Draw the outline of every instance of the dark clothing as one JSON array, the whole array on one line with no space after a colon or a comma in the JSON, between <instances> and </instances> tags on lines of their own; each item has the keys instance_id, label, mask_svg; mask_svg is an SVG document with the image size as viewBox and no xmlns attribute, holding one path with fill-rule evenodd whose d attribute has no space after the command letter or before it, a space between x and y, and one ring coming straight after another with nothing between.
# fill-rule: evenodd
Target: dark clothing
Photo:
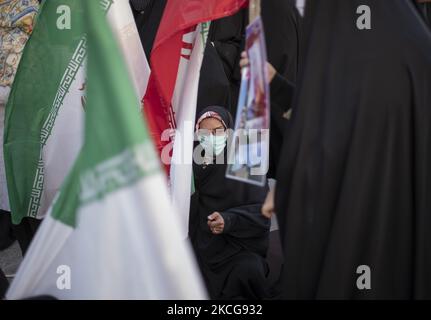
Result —
<instances>
[{"instance_id":1,"label":"dark clothing","mask_svg":"<svg viewBox=\"0 0 431 320\"><path fill-rule=\"evenodd\" d=\"M207 106L218 105L224 106L229 110L232 115L236 115L241 77L239 64L241 53L244 47L245 31L247 20L246 12L243 9L234 15L213 21L209 30L207 46L204 55L201 71L198 94L197 110L197 114Z\"/></svg>"},{"instance_id":2,"label":"dark clothing","mask_svg":"<svg viewBox=\"0 0 431 320\"><path fill-rule=\"evenodd\" d=\"M259 299L267 297L266 276L268 272L265 257L268 246L270 221L261 215L261 207L266 196L267 188L254 186L233 180L225 178L226 164L214 164L205 166L194 164L195 192L192 197L191 202L189 235L196 253L198 261L211 297L215 299L232 299L236 298ZM216 235L212 234L208 226L208 216L215 212L220 212L225 222L223 233ZM232 120L224 109L212 107L202 111L215 111L222 117L228 127L232 128Z\"/></svg>"},{"instance_id":3,"label":"dark clothing","mask_svg":"<svg viewBox=\"0 0 431 320\"><path fill-rule=\"evenodd\" d=\"M290 109L295 92L295 88L296 88L295 84L290 81L278 73L274 77L270 85L271 97L271 112L274 109L280 110L280 116L281 116ZM281 124L279 125L283 125L283 129L285 127L286 123Z\"/></svg>"},{"instance_id":4,"label":"dark clothing","mask_svg":"<svg viewBox=\"0 0 431 320\"><path fill-rule=\"evenodd\" d=\"M426 24L431 28L431 3L417 3L416 0L414 0L416 5Z\"/></svg>"},{"instance_id":5,"label":"dark clothing","mask_svg":"<svg viewBox=\"0 0 431 320\"><path fill-rule=\"evenodd\" d=\"M369 0L315 0L306 2L305 31L308 40L304 66L292 117L287 127L277 179L276 208L284 248L285 264L285 297L292 299L414 299L431 298L431 41L431 33L420 20L411 2L402 0L383 1ZM355 23L360 15L355 13L360 5L370 6L372 13L372 29L359 30ZM357 268L362 265L369 266L371 273L371 290L359 290Z\"/></svg>"},{"instance_id":6,"label":"dark clothing","mask_svg":"<svg viewBox=\"0 0 431 320\"><path fill-rule=\"evenodd\" d=\"M0 251L6 249L15 241L15 237L13 233L12 223L11 216L10 212L4 211L5 210L0 210Z\"/></svg>"},{"instance_id":7,"label":"dark clothing","mask_svg":"<svg viewBox=\"0 0 431 320\"><path fill-rule=\"evenodd\" d=\"M148 62L151 63L150 58L151 51L154 43L164 10L166 4L166 0L130 0L130 3L134 17L140 37Z\"/></svg>"},{"instance_id":8,"label":"dark clothing","mask_svg":"<svg viewBox=\"0 0 431 320\"><path fill-rule=\"evenodd\" d=\"M6 293L9 286L9 283L5 275L1 269L0 270L0 300L4 297Z\"/></svg>"},{"instance_id":9,"label":"dark clothing","mask_svg":"<svg viewBox=\"0 0 431 320\"><path fill-rule=\"evenodd\" d=\"M243 10L234 15L213 21L212 20L208 36L208 40L202 64L198 93L197 106L197 114L206 107L212 105L223 105L235 116L239 92L240 76L239 60L244 41L245 27L247 23L247 19L246 12ZM166 4L166 0L130 0L132 10L143 47L148 60L151 65L150 57L152 49L163 14Z\"/></svg>"},{"instance_id":10,"label":"dark clothing","mask_svg":"<svg viewBox=\"0 0 431 320\"><path fill-rule=\"evenodd\" d=\"M153 0L130 0L130 2L133 7L133 9L138 11L141 12L148 9L147 8L149 7L150 4L152 6L154 2Z\"/></svg>"},{"instance_id":11,"label":"dark clothing","mask_svg":"<svg viewBox=\"0 0 431 320\"><path fill-rule=\"evenodd\" d=\"M18 242L22 252L23 257L28 249L37 231L39 226L43 221L38 219L27 217L22 219L20 223L12 226L14 235Z\"/></svg>"},{"instance_id":12,"label":"dark clothing","mask_svg":"<svg viewBox=\"0 0 431 320\"><path fill-rule=\"evenodd\" d=\"M266 39L268 60L282 76L288 79L294 84L296 81L300 66L300 60L301 56L300 51L302 30L301 23L301 18L296 7L287 1L273 0L264 0L261 5L262 7L262 18L264 26Z\"/></svg>"},{"instance_id":13,"label":"dark clothing","mask_svg":"<svg viewBox=\"0 0 431 320\"><path fill-rule=\"evenodd\" d=\"M270 162L269 167L268 178L275 178L280 157L281 146L283 145L283 134L288 120L285 115L291 108L296 86L290 81L278 73L277 73L270 85L271 113L270 136L270 147L269 160Z\"/></svg>"},{"instance_id":14,"label":"dark clothing","mask_svg":"<svg viewBox=\"0 0 431 320\"><path fill-rule=\"evenodd\" d=\"M287 124L288 119L285 117L289 109L291 113L291 107L295 90L295 85L284 77L278 73L277 73L271 83L270 89L271 99L271 118L270 141L270 150L268 178L276 178L277 167L282 159L280 159L280 154L282 149L284 128ZM281 297L281 294L283 285L282 280L283 274L281 271L283 267L282 251L279 242L279 230L271 232L272 243L269 250L270 259L267 259L273 263L270 264L271 270L271 290L273 290L271 296L276 299Z\"/></svg>"},{"instance_id":15,"label":"dark clothing","mask_svg":"<svg viewBox=\"0 0 431 320\"><path fill-rule=\"evenodd\" d=\"M301 18L294 4L289 1L271 0L264 0L261 5L262 7L262 18L264 26L267 48L268 61L272 64L279 74L271 83L271 116L270 139L270 159L268 177L275 178L276 171L280 156L280 152L283 141L283 133L288 120L283 115L292 107L292 103L295 86L300 66L302 32Z\"/></svg>"},{"instance_id":16,"label":"dark clothing","mask_svg":"<svg viewBox=\"0 0 431 320\"><path fill-rule=\"evenodd\" d=\"M17 240L21 249L22 255L24 256L39 226L42 221L40 220L28 217L22 219L20 223L16 225L12 224L11 213L1 210L0 215L0 250L6 249L16 240Z\"/></svg>"},{"instance_id":17,"label":"dark clothing","mask_svg":"<svg viewBox=\"0 0 431 320\"><path fill-rule=\"evenodd\" d=\"M205 107L213 105L221 105L226 106L227 109L232 110L233 103L231 103L232 97L232 93L230 89L231 85L225 72L224 67L217 50L211 42L207 42L201 69L201 72L199 84L196 117Z\"/></svg>"}]
</instances>

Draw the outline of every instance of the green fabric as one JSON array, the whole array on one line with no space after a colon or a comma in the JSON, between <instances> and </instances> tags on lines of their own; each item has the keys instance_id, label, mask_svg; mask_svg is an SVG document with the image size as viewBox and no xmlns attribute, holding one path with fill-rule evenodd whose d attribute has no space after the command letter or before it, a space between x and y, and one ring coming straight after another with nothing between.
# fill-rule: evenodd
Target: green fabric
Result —
<instances>
[{"instance_id":1,"label":"green fabric","mask_svg":"<svg viewBox=\"0 0 431 320\"><path fill-rule=\"evenodd\" d=\"M72 28L60 30L57 26L57 20L60 16L57 12L58 7L64 4L64 0L52 0L43 2L33 33L26 46L19 66L6 108L4 138L4 154L10 204L14 223L19 223L24 216L36 216L43 187L44 175L41 162L41 151L50 135L60 106L65 96L57 96L59 87L63 87L65 93L72 82L76 68L70 68L70 77L62 77L73 59L74 67L81 65L85 57L85 41L82 27L84 13L82 5L85 1L79 0L68 0L67 4L72 15ZM82 54L73 55L80 45L83 49ZM29 209L30 201L34 202L34 210Z\"/></svg>"},{"instance_id":2,"label":"green fabric","mask_svg":"<svg viewBox=\"0 0 431 320\"><path fill-rule=\"evenodd\" d=\"M128 186L138 181L144 176L160 171L159 162L141 114L139 102L136 96L123 59L109 26L97 2L93 1L84 1L89 47L87 74L87 99L85 133L85 141L81 153L64 186L54 206L52 216L66 224L72 226L76 226L76 214L80 206L104 197L117 190Z\"/></svg>"}]
</instances>

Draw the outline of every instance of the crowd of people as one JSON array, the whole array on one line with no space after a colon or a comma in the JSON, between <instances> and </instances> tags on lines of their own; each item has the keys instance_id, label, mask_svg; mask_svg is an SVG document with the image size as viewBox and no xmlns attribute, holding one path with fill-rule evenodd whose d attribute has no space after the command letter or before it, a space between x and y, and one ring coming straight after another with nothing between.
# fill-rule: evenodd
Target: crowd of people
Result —
<instances>
[{"instance_id":1,"label":"crowd of people","mask_svg":"<svg viewBox=\"0 0 431 320\"><path fill-rule=\"evenodd\" d=\"M268 179L275 182L261 187L225 178L227 161L193 164L195 193L191 196L189 236L210 297L214 299L323 299L332 298L355 299L416 299L431 298L431 240L429 230L431 226L431 0L366 1L344 0L307 1L304 17L293 0L262 0L262 19L264 24L268 58L267 66L271 93L271 119ZM202 136L198 143L216 157L226 157L227 131L234 128L241 78L241 68L250 64L245 50L245 32L249 15L247 7L232 16L214 21L210 28L200 75L195 130L204 129L211 133L212 139ZM148 62L167 0L129 0ZM24 254L41 221L26 217L20 225L12 225L7 205L2 203L0 218L0 249L5 249L17 238ZM5 50L3 30L11 31L11 25L1 20L0 25L0 94L12 83L2 70L11 53ZM368 4L371 9L371 28L362 30L357 27L359 5ZM372 276L371 288L358 288L359 266L368 266ZM7 281L0 271L0 287L7 288ZM279 232L271 230L276 214ZM28 6L38 7L37 1L29 1ZM0 108L0 114L4 113L4 101ZM6 179L0 169L0 179Z\"/></svg>"}]
</instances>

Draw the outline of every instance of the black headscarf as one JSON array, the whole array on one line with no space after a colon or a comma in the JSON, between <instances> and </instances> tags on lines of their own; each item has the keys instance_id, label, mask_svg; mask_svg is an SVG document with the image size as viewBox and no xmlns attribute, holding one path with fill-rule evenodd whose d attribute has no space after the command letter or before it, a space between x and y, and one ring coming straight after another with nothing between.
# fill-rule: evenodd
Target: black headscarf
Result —
<instances>
[{"instance_id":1,"label":"black headscarf","mask_svg":"<svg viewBox=\"0 0 431 320\"><path fill-rule=\"evenodd\" d=\"M210 112L214 112L218 114L221 118L226 126L226 129L232 129L234 128L234 124L233 119L231 114L226 108L219 106L211 106L205 108L197 114L197 119L201 118L205 113Z\"/></svg>"},{"instance_id":2,"label":"black headscarf","mask_svg":"<svg viewBox=\"0 0 431 320\"><path fill-rule=\"evenodd\" d=\"M431 34L422 21L410 1L402 0L383 1L375 0L307 0L305 30L308 41L303 74L299 83L297 106L287 128L277 180L276 208L285 254L286 298L311 299L339 298L352 299L431 299L431 40ZM371 29L359 30L355 24L359 16L356 12L359 5L367 5L371 10ZM357 288L357 279L365 273L356 274L360 265L368 266L371 273L371 290Z\"/></svg>"},{"instance_id":3,"label":"black headscarf","mask_svg":"<svg viewBox=\"0 0 431 320\"><path fill-rule=\"evenodd\" d=\"M267 187L259 187L226 178L226 164L214 164L206 166L193 164L195 184L195 192L192 197L191 205L189 234L204 273L208 275L205 271L222 264L243 251L252 252L261 257L265 257L268 245L268 240L270 221L261 215L261 208L267 192ZM225 228L223 234L217 235L212 234L207 224L207 217L214 212L220 212L225 221ZM221 107L210 107L205 109L198 115L198 119L205 112L212 111L218 113L229 128L233 127L232 117L226 109ZM210 287L211 295L216 297L224 284L218 283L214 278Z\"/></svg>"}]
</instances>

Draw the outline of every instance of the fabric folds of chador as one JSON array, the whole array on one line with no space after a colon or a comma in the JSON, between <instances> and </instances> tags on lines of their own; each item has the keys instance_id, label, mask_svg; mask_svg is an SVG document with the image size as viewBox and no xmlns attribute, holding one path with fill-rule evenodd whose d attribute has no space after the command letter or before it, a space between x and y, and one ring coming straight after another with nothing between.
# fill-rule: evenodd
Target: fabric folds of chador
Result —
<instances>
[{"instance_id":1,"label":"fabric folds of chador","mask_svg":"<svg viewBox=\"0 0 431 320\"><path fill-rule=\"evenodd\" d=\"M157 158L153 154L153 147L149 141L128 149L117 155L100 163L92 169L82 174L80 180L81 184L80 201L83 205L101 198L110 193L133 184L146 176L157 173L159 169L159 163Z\"/></svg>"}]
</instances>

